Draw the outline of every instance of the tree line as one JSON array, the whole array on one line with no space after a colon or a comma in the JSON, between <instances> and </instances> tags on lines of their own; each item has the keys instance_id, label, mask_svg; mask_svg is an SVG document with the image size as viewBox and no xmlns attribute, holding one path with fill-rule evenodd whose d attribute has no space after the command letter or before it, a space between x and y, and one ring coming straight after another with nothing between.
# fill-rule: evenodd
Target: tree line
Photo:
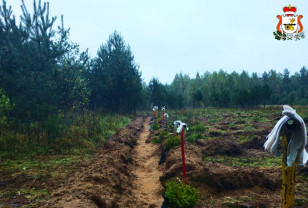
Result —
<instances>
[{"instance_id":1,"label":"tree line","mask_svg":"<svg viewBox=\"0 0 308 208\"><path fill-rule=\"evenodd\" d=\"M222 70L215 72L206 72L200 76L198 72L195 78L191 78L187 75L181 73L176 75L172 83L164 85L156 78L152 79L147 87L148 94L151 104L166 105L170 108L199 107L250 107L257 107L265 105L279 105L284 104L295 105L308 105L308 69L304 66L292 76L288 69L284 69L283 73L278 73L274 70L266 71L259 75L256 72L249 75L246 71L228 73Z\"/></svg>"}]
</instances>

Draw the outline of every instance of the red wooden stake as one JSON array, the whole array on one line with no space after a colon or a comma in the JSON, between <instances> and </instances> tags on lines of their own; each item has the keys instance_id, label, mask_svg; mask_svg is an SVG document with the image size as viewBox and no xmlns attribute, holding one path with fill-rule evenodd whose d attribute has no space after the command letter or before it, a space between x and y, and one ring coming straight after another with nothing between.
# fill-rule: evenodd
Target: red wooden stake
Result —
<instances>
[{"instance_id":1,"label":"red wooden stake","mask_svg":"<svg viewBox=\"0 0 308 208\"><path fill-rule=\"evenodd\" d=\"M156 120L156 110L154 110L153 113L153 120Z\"/></svg>"},{"instance_id":2,"label":"red wooden stake","mask_svg":"<svg viewBox=\"0 0 308 208\"><path fill-rule=\"evenodd\" d=\"M162 111L162 116L163 120L162 125L164 128L165 124L165 120L164 111Z\"/></svg>"},{"instance_id":3,"label":"red wooden stake","mask_svg":"<svg viewBox=\"0 0 308 208\"><path fill-rule=\"evenodd\" d=\"M157 115L157 117L155 117L156 122L158 125L158 109L154 110L156 111L155 116Z\"/></svg>"},{"instance_id":4,"label":"red wooden stake","mask_svg":"<svg viewBox=\"0 0 308 208\"><path fill-rule=\"evenodd\" d=\"M187 185L186 169L185 160L185 156L184 141L184 128L182 128L181 135L181 144L182 160L182 164L183 176L185 184Z\"/></svg>"}]
</instances>

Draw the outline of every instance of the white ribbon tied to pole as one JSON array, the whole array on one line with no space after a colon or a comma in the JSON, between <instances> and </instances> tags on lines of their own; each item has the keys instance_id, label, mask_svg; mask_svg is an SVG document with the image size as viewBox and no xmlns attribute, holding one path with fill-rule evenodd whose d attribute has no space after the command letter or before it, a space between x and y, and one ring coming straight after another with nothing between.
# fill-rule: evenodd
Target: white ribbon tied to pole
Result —
<instances>
[{"instance_id":1,"label":"white ribbon tied to pole","mask_svg":"<svg viewBox=\"0 0 308 208\"><path fill-rule=\"evenodd\" d=\"M287 150L287 165L291 167L295 161L300 165L306 165L308 158L308 154L305 149L307 142L307 132L305 124L303 120L296 112L292 107L285 105L283 107L282 115L284 115L276 124L270 133L267 137L267 140L264 145L265 150L269 151L272 153L278 154L278 145L281 132L283 127L289 119L292 119L299 123L294 130L293 136L288 145Z\"/></svg>"},{"instance_id":2,"label":"white ribbon tied to pole","mask_svg":"<svg viewBox=\"0 0 308 208\"><path fill-rule=\"evenodd\" d=\"M168 118L168 114L166 113L164 114L165 118Z\"/></svg>"},{"instance_id":3,"label":"white ribbon tied to pole","mask_svg":"<svg viewBox=\"0 0 308 208\"><path fill-rule=\"evenodd\" d=\"M182 123L181 121L174 121L173 125L174 124L176 127L177 125L177 131L176 129L177 133L180 133L182 130L184 126L186 128L187 127L186 123Z\"/></svg>"}]
</instances>

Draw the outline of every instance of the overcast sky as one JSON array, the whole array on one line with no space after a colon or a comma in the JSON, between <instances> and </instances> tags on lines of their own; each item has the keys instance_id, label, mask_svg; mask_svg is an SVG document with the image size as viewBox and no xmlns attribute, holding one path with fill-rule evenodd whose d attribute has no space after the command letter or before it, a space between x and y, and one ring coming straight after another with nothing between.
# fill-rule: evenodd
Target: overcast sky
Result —
<instances>
[{"instance_id":1,"label":"overcast sky","mask_svg":"<svg viewBox=\"0 0 308 208\"><path fill-rule=\"evenodd\" d=\"M228 72L245 70L250 73L255 72L260 74L271 69L281 72L287 67L293 73L300 70L301 66L308 66L308 37L299 41L276 41L273 35L278 22L276 15L283 15L282 9L290 3L297 8L297 14L303 15L302 23L308 35L308 0L291 0L287 1L275 0L213 0L209 1L203 0L82 0L50 0L50 15L58 17L58 25L60 21L60 16L64 14L64 23L66 27L70 27L70 39L79 44L82 51L88 48L92 57L96 56L96 52L101 44L106 42L110 34L116 30L120 32L126 42L130 45L136 61L140 66L143 78L147 83L153 77L157 77L163 83L171 83L176 73L183 73L195 78L196 72L202 74L206 71L217 71L222 69ZM20 4L21 0L7 0L8 4L13 6L13 12L17 17L21 13ZM33 0L24 0L30 10Z\"/></svg>"}]
</instances>

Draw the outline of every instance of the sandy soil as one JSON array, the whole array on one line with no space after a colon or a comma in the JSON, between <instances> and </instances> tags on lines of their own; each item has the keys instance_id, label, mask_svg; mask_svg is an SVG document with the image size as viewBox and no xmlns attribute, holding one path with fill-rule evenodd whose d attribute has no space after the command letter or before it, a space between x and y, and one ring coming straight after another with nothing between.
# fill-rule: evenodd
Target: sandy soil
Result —
<instances>
[{"instance_id":1,"label":"sandy soil","mask_svg":"<svg viewBox=\"0 0 308 208\"><path fill-rule=\"evenodd\" d=\"M160 207L164 199L161 197L162 189L161 182L160 184L159 178L162 174L162 172L159 168L158 162L159 160L159 156L157 153L160 146L150 143L146 143L147 138L148 140L149 132L146 130L149 128L148 119L145 123L145 127L143 132L141 133L140 138L137 142L137 146L135 148L133 152L137 166L133 173L136 175L135 185L136 187L133 192L136 197L143 202L143 207Z\"/></svg>"}]
</instances>

